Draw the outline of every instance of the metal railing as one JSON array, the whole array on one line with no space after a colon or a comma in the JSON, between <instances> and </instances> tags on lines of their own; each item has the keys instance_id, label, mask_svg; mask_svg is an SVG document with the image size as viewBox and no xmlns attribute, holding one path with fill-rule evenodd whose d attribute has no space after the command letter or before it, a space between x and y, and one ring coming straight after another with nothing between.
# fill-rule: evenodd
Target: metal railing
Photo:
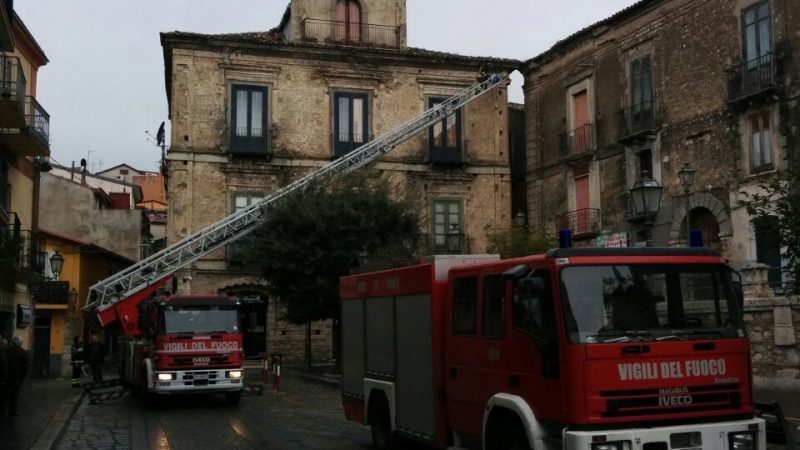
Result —
<instances>
[{"instance_id":1,"label":"metal railing","mask_svg":"<svg viewBox=\"0 0 800 450\"><path fill-rule=\"evenodd\" d=\"M760 57L752 59L734 66L728 69L729 102L734 102L771 89L777 87L777 77L775 61L775 55L772 53L768 53Z\"/></svg>"},{"instance_id":2,"label":"metal railing","mask_svg":"<svg viewBox=\"0 0 800 450\"><path fill-rule=\"evenodd\" d=\"M422 235L422 239L427 242L427 251L431 254L465 254L469 253L468 239L464 233L460 232L456 233L434 234L426 234Z\"/></svg>"},{"instance_id":3,"label":"metal railing","mask_svg":"<svg viewBox=\"0 0 800 450\"><path fill-rule=\"evenodd\" d=\"M46 257L47 254L45 244L45 238L37 233L27 230L22 230L19 232L20 248L18 259L18 263L21 270L41 275L45 275Z\"/></svg>"},{"instance_id":4,"label":"metal railing","mask_svg":"<svg viewBox=\"0 0 800 450\"><path fill-rule=\"evenodd\" d=\"M371 24L357 23L348 23L340 21L332 21L312 19L304 19L303 24L303 40L326 43L337 43L355 45L366 45L396 48L400 46L400 27L395 27Z\"/></svg>"},{"instance_id":5,"label":"metal railing","mask_svg":"<svg viewBox=\"0 0 800 450\"><path fill-rule=\"evenodd\" d=\"M562 229L570 229L574 235L588 234L595 233L599 233L600 229L599 210L590 208L584 208L557 215L555 220L556 226L556 231Z\"/></svg>"},{"instance_id":6,"label":"metal railing","mask_svg":"<svg viewBox=\"0 0 800 450\"><path fill-rule=\"evenodd\" d=\"M4 101L8 100L17 102L21 111L23 111L26 94L26 81L19 58L12 56L4 55L0 55L0 98Z\"/></svg>"},{"instance_id":7,"label":"metal railing","mask_svg":"<svg viewBox=\"0 0 800 450\"><path fill-rule=\"evenodd\" d=\"M636 135L643 132L656 129L656 122L655 103L652 101L647 101L634 105L624 109L619 112L620 118L620 123L619 138L622 139Z\"/></svg>"},{"instance_id":8,"label":"metal railing","mask_svg":"<svg viewBox=\"0 0 800 450\"><path fill-rule=\"evenodd\" d=\"M42 106L38 103L34 97L28 95L26 103L26 124L29 126L28 131L34 136L42 141L45 146L49 146L49 124L50 116Z\"/></svg>"},{"instance_id":9,"label":"metal railing","mask_svg":"<svg viewBox=\"0 0 800 450\"><path fill-rule=\"evenodd\" d=\"M595 125L590 123L583 126L560 134L560 147L561 157L565 158L578 155L595 150Z\"/></svg>"}]
</instances>

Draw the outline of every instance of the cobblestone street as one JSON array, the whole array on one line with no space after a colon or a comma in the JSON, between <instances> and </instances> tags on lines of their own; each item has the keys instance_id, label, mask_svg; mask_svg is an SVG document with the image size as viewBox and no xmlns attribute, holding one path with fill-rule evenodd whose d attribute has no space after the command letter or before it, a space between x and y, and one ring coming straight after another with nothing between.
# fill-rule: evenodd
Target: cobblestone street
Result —
<instances>
[{"instance_id":1,"label":"cobblestone street","mask_svg":"<svg viewBox=\"0 0 800 450\"><path fill-rule=\"evenodd\" d=\"M235 407L225 405L222 397L178 397L166 399L156 410L147 410L137 397L128 395L121 399L91 404L85 399L68 426L58 449L112 449L116 450L137 449L248 449L259 448L282 449L300 449L361 450L369 448L370 437L368 428L346 421L342 411L339 392L334 388L305 381L296 376L284 376L279 395L267 390L261 395L243 395L240 405Z\"/></svg>"}]
</instances>

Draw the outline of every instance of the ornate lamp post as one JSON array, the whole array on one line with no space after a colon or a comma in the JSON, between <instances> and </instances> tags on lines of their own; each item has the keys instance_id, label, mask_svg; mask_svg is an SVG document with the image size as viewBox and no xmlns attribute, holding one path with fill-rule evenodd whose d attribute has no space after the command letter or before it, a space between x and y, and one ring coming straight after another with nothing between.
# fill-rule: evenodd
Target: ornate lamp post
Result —
<instances>
[{"instance_id":1,"label":"ornate lamp post","mask_svg":"<svg viewBox=\"0 0 800 450\"><path fill-rule=\"evenodd\" d=\"M634 212L637 217L644 217L645 221L646 246L652 247L653 243L653 237L652 232L653 220L656 216L659 209L662 193L662 186L656 181L651 178L649 172L645 170L641 174L641 178L633 186L630 191Z\"/></svg>"},{"instance_id":2,"label":"ornate lamp post","mask_svg":"<svg viewBox=\"0 0 800 450\"><path fill-rule=\"evenodd\" d=\"M68 303L70 307L74 309L75 306L77 301L78 296L78 292L76 290L73 286L68 294Z\"/></svg>"},{"instance_id":3,"label":"ornate lamp post","mask_svg":"<svg viewBox=\"0 0 800 450\"><path fill-rule=\"evenodd\" d=\"M54 254L50 258L50 262L51 270L53 274L56 281L58 281L63 265L64 259L62 255L60 255L59 251L55 250Z\"/></svg>"},{"instance_id":4,"label":"ornate lamp post","mask_svg":"<svg viewBox=\"0 0 800 450\"><path fill-rule=\"evenodd\" d=\"M685 205L686 237L687 246L689 245L690 227L690 214L689 195L690 189L694 182L695 170L690 168L689 164L685 163L683 167L679 172L680 181L684 189Z\"/></svg>"},{"instance_id":5,"label":"ornate lamp post","mask_svg":"<svg viewBox=\"0 0 800 450\"><path fill-rule=\"evenodd\" d=\"M446 237L446 242L447 250L449 254L456 254L462 252L461 247L462 247L463 233L460 232L459 226L455 224L451 224L450 229Z\"/></svg>"}]
</instances>

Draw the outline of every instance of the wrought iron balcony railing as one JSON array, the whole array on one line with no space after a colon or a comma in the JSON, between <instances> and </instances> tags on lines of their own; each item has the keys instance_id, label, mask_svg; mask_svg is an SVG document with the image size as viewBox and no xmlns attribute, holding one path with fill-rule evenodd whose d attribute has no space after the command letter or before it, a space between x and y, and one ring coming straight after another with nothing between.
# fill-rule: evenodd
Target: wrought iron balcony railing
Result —
<instances>
[{"instance_id":1,"label":"wrought iron balcony railing","mask_svg":"<svg viewBox=\"0 0 800 450\"><path fill-rule=\"evenodd\" d=\"M570 229L575 236L598 234L601 228L599 219L600 215L599 209L586 208L568 212L556 216L556 229Z\"/></svg>"},{"instance_id":2,"label":"wrought iron balcony railing","mask_svg":"<svg viewBox=\"0 0 800 450\"><path fill-rule=\"evenodd\" d=\"M559 135L560 139L560 151L562 159L583 155L596 149L595 136L595 124L587 124L583 126L566 132Z\"/></svg>"},{"instance_id":3,"label":"wrought iron balcony railing","mask_svg":"<svg viewBox=\"0 0 800 450\"><path fill-rule=\"evenodd\" d=\"M657 129L657 120L655 104L653 101L646 101L626 108L620 111L620 121L619 140L623 141Z\"/></svg>"},{"instance_id":4,"label":"wrought iron balcony railing","mask_svg":"<svg viewBox=\"0 0 800 450\"><path fill-rule=\"evenodd\" d=\"M758 95L770 92L777 87L776 55L772 53L768 53L762 56L736 65L728 69L728 85L729 89L728 102L732 103Z\"/></svg>"},{"instance_id":5,"label":"wrought iron balcony railing","mask_svg":"<svg viewBox=\"0 0 800 450\"><path fill-rule=\"evenodd\" d=\"M19 232L20 245L20 249L18 257L18 264L20 269L27 272L41 275L45 275L45 263L47 254L45 245L46 243L44 236L28 230L23 230Z\"/></svg>"},{"instance_id":6,"label":"wrought iron balcony railing","mask_svg":"<svg viewBox=\"0 0 800 450\"><path fill-rule=\"evenodd\" d=\"M336 43L341 44L374 46L396 48L400 46L400 29L396 27L359 23L348 23L340 21L332 21L312 19L304 19L303 24L303 39L307 41L314 41L324 43Z\"/></svg>"},{"instance_id":7,"label":"wrought iron balcony railing","mask_svg":"<svg viewBox=\"0 0 800 450\"><path fill-rule=\"evenodd\" d=\"M469 241L463 233L459 232L454 233L440 234L426 234L422 236L427 242L427 251L431 254L465 254L469 253Z\"/></svg>"},{"instance_id":8,"label":"wrought iron balcony railing","mask_svg":"<svg viewBox=\"0 0 800 450\"><path fill-rule=\"evenodd\" d=\"M0 101L12 101L17 103L21 112L24 108L24 103L26 95L26 81L19 58L14 56L0 55Z\"/></svg>"},{"instance_id":9,"label":"wrought iron balcony railing","mask_svg":"<svg viewBox=\"0 0 800 450\"><path fill-rule=\"evenodd\" d=\"M28 95L26 105L26 123L29 128L29 131L33 136L42 141L43 145L49 146L49 126L50 116L42 106L38 103L34 97Z\"/></svg>"}]
</instances>

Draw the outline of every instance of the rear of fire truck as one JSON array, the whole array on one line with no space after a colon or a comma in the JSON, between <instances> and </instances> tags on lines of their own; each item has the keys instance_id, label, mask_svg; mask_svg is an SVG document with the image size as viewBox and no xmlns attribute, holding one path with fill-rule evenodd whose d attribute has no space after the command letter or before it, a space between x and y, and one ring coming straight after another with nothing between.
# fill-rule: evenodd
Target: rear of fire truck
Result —
<instances>
[{"instance_id":1,"label":"rear of fire truck","mask_svg":"<svg viewBox=\"0 0 800 450\"><path fill-rule=\"evenodd\" d=\"M243 377L242 338L239 328L240 303L233 297L211 295L174 295L156 297L139 304L140 336L121 342L121 374L123 379L137 387L148 400L161 395L186 394L224 394L227 404L238 404L243 388Z\"/></svg>"},{"instance_id":2,"label":"rear of fire truck","mask_svg":"<svg viewBox=\"0 0 800 450\"><path fill-rule=\"evenodd\" d=\"M567 370L563 393L568 407L563 439L564 449L629 450L707 449L746 450L766 448L764 421L754 416L749 343L742 319L742 297L735 272L726 265L714 250L701 249L563 249L550 252L560 289L555 292L563 316L564 356Z\"/></svg>"}]
</instances>

